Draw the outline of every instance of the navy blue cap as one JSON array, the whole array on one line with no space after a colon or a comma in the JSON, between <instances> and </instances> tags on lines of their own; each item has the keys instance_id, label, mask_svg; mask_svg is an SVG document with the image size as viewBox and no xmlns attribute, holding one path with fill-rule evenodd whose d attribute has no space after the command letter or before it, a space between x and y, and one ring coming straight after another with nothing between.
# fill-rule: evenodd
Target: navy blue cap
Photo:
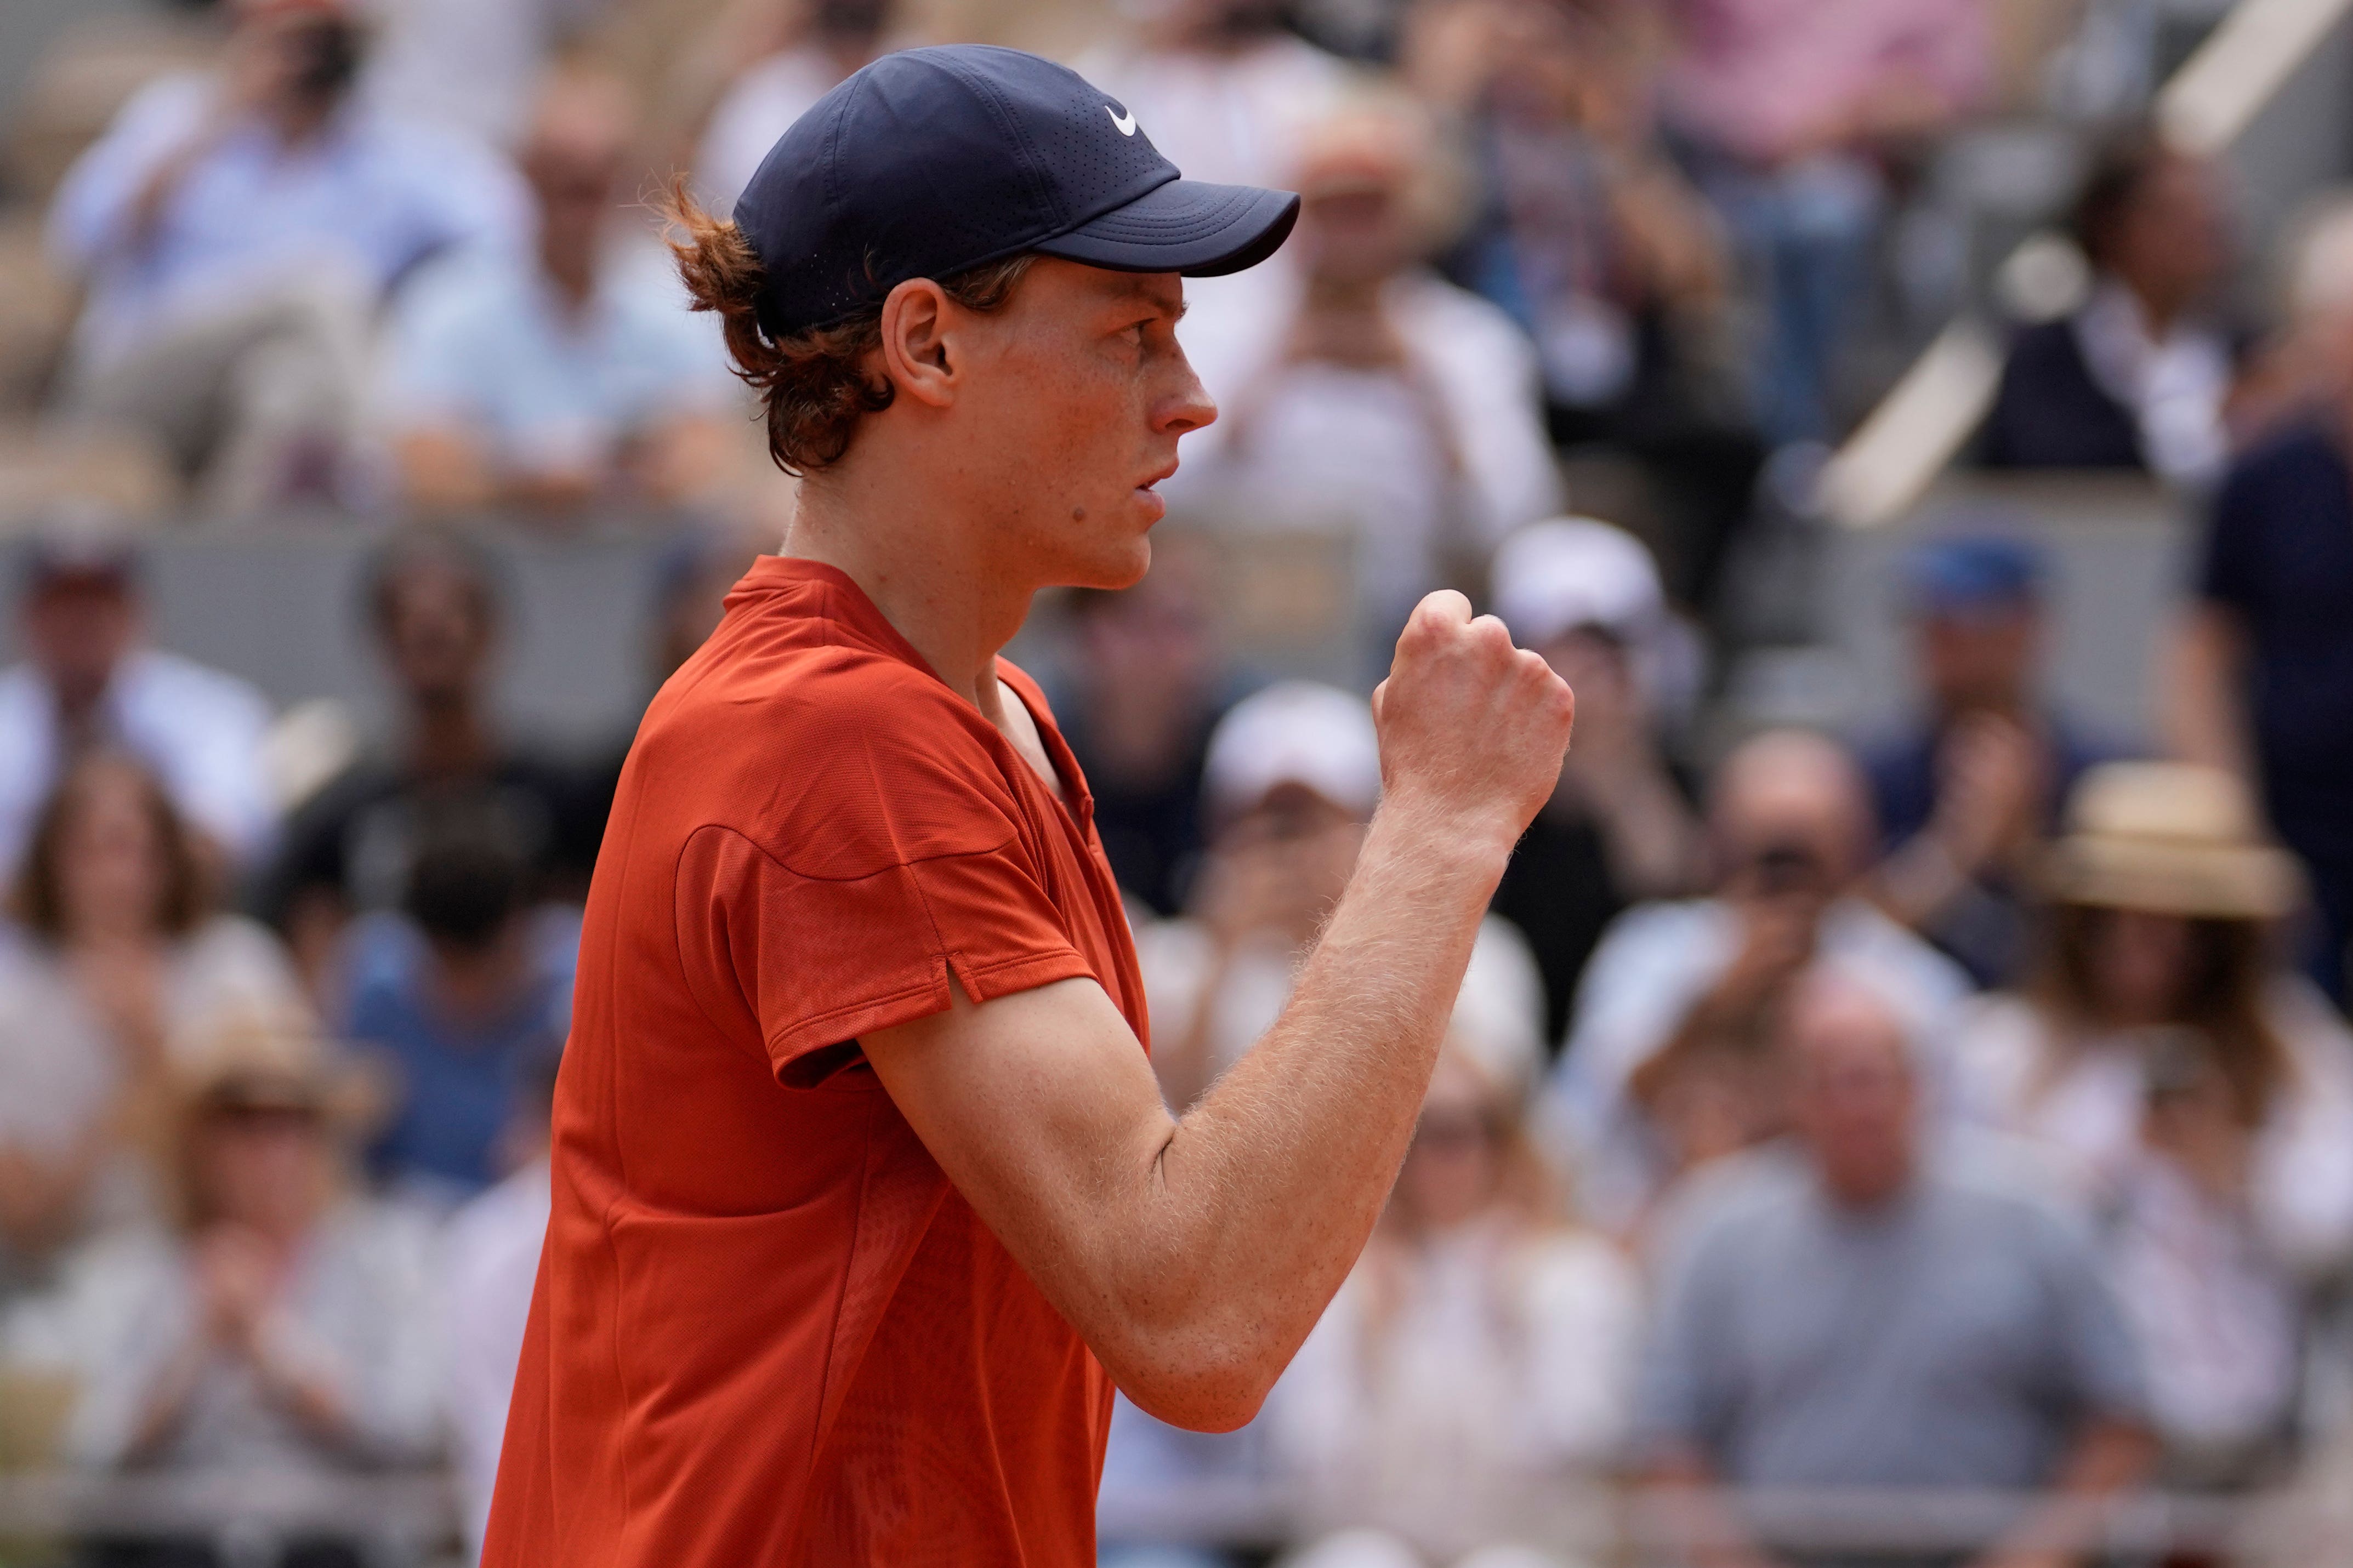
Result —
<instances>
[{"instance_id":1,"label":"navy blue cap","mask_svg":"<svg viewBox=\"0 0 2353 1568\"><path fill-rule=\"evenodd\" d=\"M1299 198L1289 193L1188 181L1155 147L1130 110L1068 68L1019 50L962 44L886 54L838 85L784 133L746 187L733 214L766 273L760 324L773 339L835 324L879 303L900 281L941 277L1034 251L1115 270L1210 276L1244 269L1271 256L1293 226Z\"/></svg>"},{"instance_id":2,"label":"navy blue cap","mask_svg":"<svg viewBox=\"0 0 2353 1568\"><path fill-rule=\"evenodd\" d=\"M2020 539L1996 535L1948 537L1924 544L1912 552L1905 573L1910 598L1915 609L1927 613L1958 613L2028 604L2039 597L2045 569L2043 554L2036 546Z\"/></svg>"}]
</instances>

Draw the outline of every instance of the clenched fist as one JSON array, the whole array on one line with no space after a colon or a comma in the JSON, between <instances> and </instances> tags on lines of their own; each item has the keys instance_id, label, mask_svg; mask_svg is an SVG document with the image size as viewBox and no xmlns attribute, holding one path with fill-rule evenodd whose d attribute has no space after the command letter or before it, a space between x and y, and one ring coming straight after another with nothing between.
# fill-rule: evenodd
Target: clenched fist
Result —
<instances>
[{"instance_id":1,"label":"clenched fist","mask_svg":"<svg viewBox=\"0 0 2353 1568\"><path fill-rule=\"evenodd\" d=\"M1390 674L1374 694L1386 798L1393 808L1426 813L1447 832L1493 837L1508 850L1555 789L1570 737L1576 700L1571 689L1535 652L1515 648L1504 624L1493 616L1472 617L1468 599L1454 591L1439 591L1421 599L1400 637Z\"/></svg>"}]
</instances>

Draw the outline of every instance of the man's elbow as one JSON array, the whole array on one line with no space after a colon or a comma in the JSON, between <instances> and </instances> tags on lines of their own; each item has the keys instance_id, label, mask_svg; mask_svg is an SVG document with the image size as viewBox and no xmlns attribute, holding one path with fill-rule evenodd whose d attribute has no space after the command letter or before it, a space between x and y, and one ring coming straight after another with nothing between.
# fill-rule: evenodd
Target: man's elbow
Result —
<instances>
[{"instance_id":1,"label":"man's elbow","mask_svg":"<svg viewBox=\"0 0 2353 1568\"><path fill-rule=\"evenodd\" d=\"M1261 1348L1213 1338L1186 1337L1134 1350L1108 1367L1123 1393L1144 1412L1171 1426L1200 1432L1229 1432L1248 1424L1260 1411L1288 1358L1272 1355Z\"/></svg>"}]
</instances>

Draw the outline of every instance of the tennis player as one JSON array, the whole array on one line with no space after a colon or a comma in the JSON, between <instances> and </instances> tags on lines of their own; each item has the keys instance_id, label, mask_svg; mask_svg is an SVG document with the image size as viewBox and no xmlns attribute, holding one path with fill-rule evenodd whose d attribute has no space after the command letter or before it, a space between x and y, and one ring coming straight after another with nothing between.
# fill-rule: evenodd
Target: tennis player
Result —
<instances>
[{"instance_id":1,"label":"tennis player","mask_svg":"<svg viewBox=\"0 0 2353 1568\"><path fill-rule=\"evenodd\" d=\"M807 477L783 556L763 558L733 590L721 627L652 703L626 766L588 901L573 1030L556 1097L553 1208L484 1554L489 1568L776 1568L804 1564L1092 1566L1093 1508L1114 1384L1165 1420L1215 1430L1249 1419L1359 1254L1401 1162L1478 922L1514 842L1553 786L1570 731L1572 695L1541 661L1451 593L1420 604L1377 701L1386 791L1354 876L1279 1023L1181 1120L1164 1107L1145 1056L1146 1012L1119 895L1093 831L1087 787L1035 684L997 656L1046 585L1126 585L1143 574L1180 437L1216 415L1176 342L1183 278L1250 266L1282 243L1295 197L1182 181L1125 109L1064 68L1015 51L960 46L890 55L846 81L786 133L725 225L687 210L682 270L764 399L775 454Z\"/></svg>"}]
</instances>

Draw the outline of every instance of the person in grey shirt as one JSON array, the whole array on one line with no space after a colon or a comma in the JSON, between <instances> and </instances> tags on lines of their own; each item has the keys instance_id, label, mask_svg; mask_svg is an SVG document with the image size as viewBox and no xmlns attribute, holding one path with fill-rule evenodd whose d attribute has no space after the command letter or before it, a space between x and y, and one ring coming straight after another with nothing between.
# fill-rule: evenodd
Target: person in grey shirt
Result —
<instances>
[{"instance_id":1,"label":"person in grey shirt","mask_svg":"<svg viewBox=\"0 0 2353 1568\"><path fill-rule=\"evenodd\" d=\"M1655 1480L1764 1489L1940 1488L2099 1495L2134 1483L2153 1460L2135 1351L2088 1237L2028 1193L2000 1191L1948 1173L1922 1148L1914 1061L1898 1016L1863 971L1820 966L1799 979L1784 1018L1792 1144L1755 1157L1690 1199L1661 1241L1662 1299L1637 1399L1636 1453ZM2028 1515L1979 1562L2011 1565L2071 1562L2054 1544L2054 1515ZM1697 1561L1720 1568L1772 1562L1726 1515L1701 1521L1711 1541Z\"/></svg>"}]
</instances>

